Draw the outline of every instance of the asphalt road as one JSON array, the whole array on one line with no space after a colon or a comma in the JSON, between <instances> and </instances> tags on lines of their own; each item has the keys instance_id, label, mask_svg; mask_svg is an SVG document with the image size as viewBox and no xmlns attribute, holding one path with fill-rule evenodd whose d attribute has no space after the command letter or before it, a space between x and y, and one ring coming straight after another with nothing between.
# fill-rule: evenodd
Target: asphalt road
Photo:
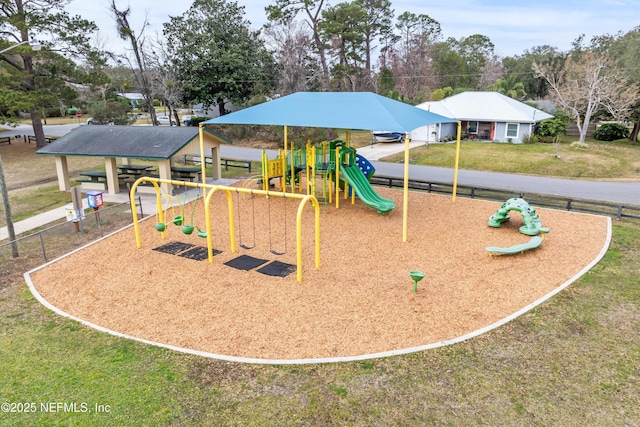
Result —
<instances>
[{"instance_id":1,"label":"asphalt road","mask_svg":"<svg viewBox=\"0 0 640 427\"><path fill-rule=\"evenodd\" d=\"M491 188L512 190L518 192L543 194L603 201L623 204L640 205L640 182L619 182L589 181L510 174L465 170L460 170L458 176L458 184ZM410 178L439 182L452 183L454 173L452 168L445 168L410 165ZM260 161L262 150L230 146L221 146L221 153L223 157ZM403 164L381 162L370 158L378 175L403 177ZM45 135L61 136L78 127L77 123L67 125L45 125ZM3 136L26 135L34 135L31 126L21 125L16 128L3 132ZM401 144L380 144L390 153L403 150ZM272 159L278 153L274 150L266 150Z\"/></svg>"},{"instance_id":2,"label":"asphalt road","mask_svg":"<svg viewBox=\"0 0 640 427\"><path fill-rule=\"evenodd\" d=\"M531 176L466 170L459 170L458 177L458 184L463 185L512 190L518 192L543 194L602 201L624 204L640 205L640 182L614 182L588 181ZM454 176L453 168L446 168L411 165L409 171L410 178L437 182L452 183ZM222 157L239 158L256 161L261 161L261 150L256 149L228 146L221 146L221 153ZM376 175L403 177L404 172L403 164L382 162L373 160L372 163L376 169ZM273 150L267 150L270 158L274 158L277 153ZM392 143L390 150L397 149L401 150L401 146Z\"/></svg>"}]
</instances>

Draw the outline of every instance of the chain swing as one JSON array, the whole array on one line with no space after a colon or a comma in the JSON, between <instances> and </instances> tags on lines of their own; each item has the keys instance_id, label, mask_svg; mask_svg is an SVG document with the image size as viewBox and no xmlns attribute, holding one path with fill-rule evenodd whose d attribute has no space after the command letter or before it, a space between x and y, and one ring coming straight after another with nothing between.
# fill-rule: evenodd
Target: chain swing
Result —
<instances>
[{"instance_id":1,"label":"chain swing","mask_svg":"<svg viewBox=\"0 0 640 427\"><path fill-rule=\"evenodd\" d=\"M162 232L166 231L167 219L167 215L170 208L172 220L168 222L174 223L176 219L179 221L181 217L180 215L176 216L174 209L173 199L177 199L177 205L180 206L180 200L179 196L174 196L164 192L160 196L160 202L162 207L162 211L156 212L156 222L155 227L157 231ZM160 222L162 218L164 222Z\"/></svg>"},{"instance_id":2,"label":"chain swing","mask_svg":"<svg viewBox=\"0 0 640 427\"><path fill-rule=\"evenodd\" d=\"M273 248L272 239L271 214L271 199L267 193L268 203L268 211L269 233L269 249L272 254L277 255L283 255L287 253L287 217L286 213L287 209L286 193L283 193L284 205L284 252L277 251Z\"/></svg>"},{"instance_id":3,"label":"chain swing","mask_svg":"<svg viewBox=\"0 0 640 427\"><path fill-rule=\"evenodd\" d=\"M255 203L253 191L252 189L250 193L252 204L252 227L253 235L252 244L250 245L243 243L242 236L242 225L241 216L240 201L241 195L237 188L236 189L237 208L238 224L239 246L245 249L253 249L256 244L256 234L255 230L256 226L255 221Z\"/></svg>"}]
</instances>

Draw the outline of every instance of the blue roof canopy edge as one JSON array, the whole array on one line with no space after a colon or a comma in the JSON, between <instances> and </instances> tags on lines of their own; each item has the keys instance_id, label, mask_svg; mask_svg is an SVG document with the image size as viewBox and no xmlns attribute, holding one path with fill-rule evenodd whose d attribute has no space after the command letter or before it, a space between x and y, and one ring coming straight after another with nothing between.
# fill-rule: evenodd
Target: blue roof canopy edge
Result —
<instances>
[{"instance_id":1,"label":"blue roof canopy edge","mask_svg":"<svg viewBox=\"0 0 640 427\"><path fill-rule=\"evenodd\" d=\"M422 126L438 123L454 123L458 120L427 111L371 92L299 92L203 122L205 124L247 124L333 128L357 130L374 130L381 129L394 132L409 132Z\"/></svg>"}]
</instances>

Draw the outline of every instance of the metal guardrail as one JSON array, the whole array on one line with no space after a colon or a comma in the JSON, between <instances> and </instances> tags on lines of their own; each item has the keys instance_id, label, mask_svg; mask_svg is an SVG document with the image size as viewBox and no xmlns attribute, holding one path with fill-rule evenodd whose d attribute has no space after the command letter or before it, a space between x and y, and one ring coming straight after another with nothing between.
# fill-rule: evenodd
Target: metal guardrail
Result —
<instances>
[{"instance_id":1,"label":"metal guardrail","mask_svg":"<svg viewBox=\"0 0 640 427\"><path fill-rule=\"evenodd\" d=\"M461 197L465 197L501 201L514 197L520 197L525 199L530 203L542 207L548 207L572 211L599 214L612 216L619 220L623 218L634 219L640 219L640 206L630 205L576 198L548 195L537 193L531 193L515 192L511 190L497 189L482 187L458 185L455 193ZM447 183L417 180L409 180L409 189L444 194L452 194L453 188L452 183ZM393 188L402 188L404 184L404 178L379 175L375 175L370 180L371 184Z\"/></svg>"}]
</instances>

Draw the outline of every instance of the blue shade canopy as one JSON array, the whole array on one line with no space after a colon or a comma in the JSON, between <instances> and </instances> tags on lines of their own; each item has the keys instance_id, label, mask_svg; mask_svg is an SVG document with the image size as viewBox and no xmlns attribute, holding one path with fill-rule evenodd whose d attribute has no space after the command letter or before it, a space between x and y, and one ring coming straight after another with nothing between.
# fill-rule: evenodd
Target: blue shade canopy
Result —
<instances>
[{"instance_id":1,"label":"blue shade canopy","mask_svg":"<svg viewBox=\"0 0 640 427\"><path fill-rule=\"evenodd\" d=\"M358 130L382 130L396 132L410 132L415 129L428 124L457 122L457 120L440 115L370 92L298 92L283 97L203 122L205 124L245 124L332 128Z\"/></svg>"}]
</instances>

